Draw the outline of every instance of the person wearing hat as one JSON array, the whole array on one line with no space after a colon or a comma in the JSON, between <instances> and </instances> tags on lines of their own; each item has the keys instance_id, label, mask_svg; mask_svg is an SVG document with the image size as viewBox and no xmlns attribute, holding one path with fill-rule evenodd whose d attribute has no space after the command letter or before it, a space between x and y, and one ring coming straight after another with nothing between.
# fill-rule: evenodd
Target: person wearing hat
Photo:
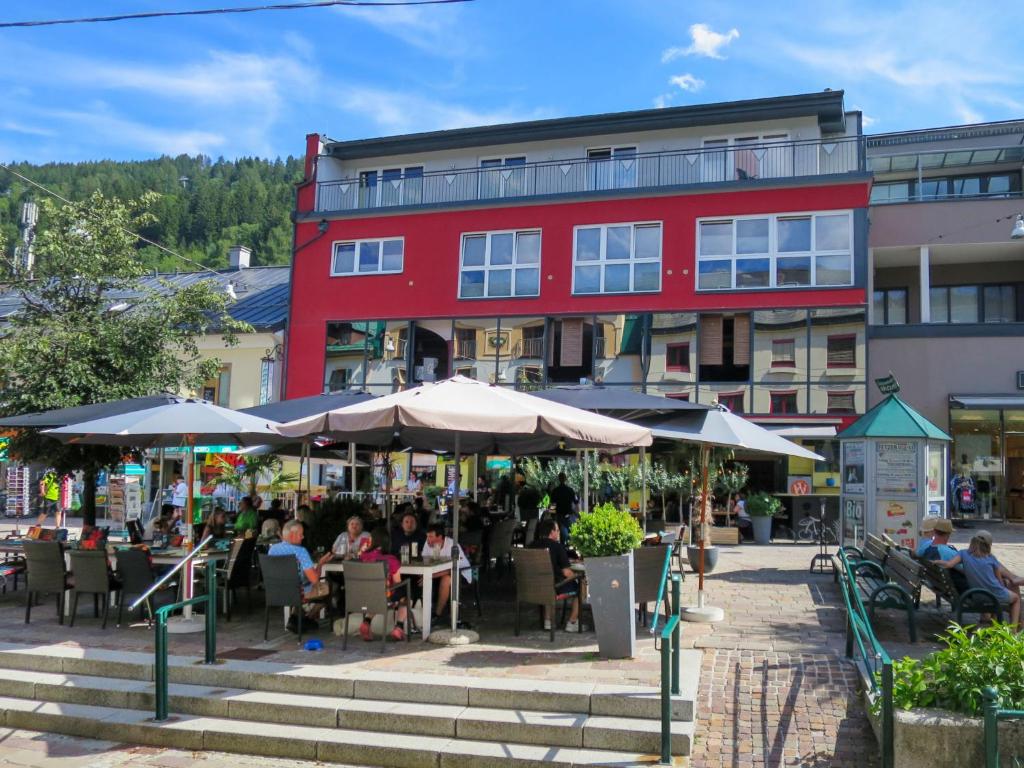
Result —
<instances>
[{"instance_id":1,"label":"person wearing hat","mask_svg":"<svg viewBox=\"0 0 1024 768\"><path fill-rule=\"evenodd\" d=\"M936 561L939 566L949 569L962 565L970 587L985 589L993 593L1000 602L1009 608L1010 624L1020 630L1021 605L1020 587L1023 580L1005 569L991 552L992 535L985 531L980 531L971 538L969 549L958 553L952 559ZM982 620L987 617L983 613Z\"/></svg>"},{"instance_id":2,"label":"person wearing hat","mask_svg":"<svg viewBox=\"0 0 1024 768\"><path fill-rule=\"evenodd\" d=\"M931 560L948 560L956 555L957 550L949 545L949 539L953 529L951 521L945 518L933 517L926 517L922 522L922 540L918 545L916 553L918 557Z\"/></svg>"},{"instance_id":3,"label":"person wearing hat","mask_svg":"<svg viewBox=\"0 0 1024 768\"><path fill-rule=\"evenodd\" d=\"M923 518L921 522L920 529L921 534L919 543L915 554L919 557L923 557L926 549L931 545L931 541L936 522L939 518L936 516L928 515Z\"/></svg>"}]
</instances>

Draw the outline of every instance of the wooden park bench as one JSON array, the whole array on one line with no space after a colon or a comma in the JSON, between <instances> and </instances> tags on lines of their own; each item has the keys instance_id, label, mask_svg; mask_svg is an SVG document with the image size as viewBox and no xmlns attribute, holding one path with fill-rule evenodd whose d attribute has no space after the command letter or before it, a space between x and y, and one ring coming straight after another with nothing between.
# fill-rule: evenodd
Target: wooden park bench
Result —
<instances>
[{"instance_id":1,"label":"wooden park bench","mask_svg":"<svg viewBox=\"0 0 1024 768\"><path fill-rule=\"evenodd\" d=\"M876 609L896 609L905 611L907 615L909 636L912 643L917 642L916 619L915 612L920 596L922 567L903 553L885 553L883 557L884 567L873 560L859 559L846 550L840 550L838 557L838 578L847 578L849 586L857 593L873 622ZM871 549L870 539L865 548L865 554Z\"/></svg>"},{"instance_id":2,"label":"wooden park bench","mask_svg":"<svg viewBox=\"0 0 1024 768\"><path fill-rule=\"evenodd\" d=\"M961 592L956 586L949 570L940 566L936 562L920 559L917 561L922 569L925 581L936 597L936 607L941 608L942 600L946 600L954 613L958 624L963 624L963 613L989 613L994 615L997 621L1002 621L1003 613L1008 611L1008 604L1000 602L996 595L989 590L982 588L970 588Z\"/></svg>"}]
</instances>

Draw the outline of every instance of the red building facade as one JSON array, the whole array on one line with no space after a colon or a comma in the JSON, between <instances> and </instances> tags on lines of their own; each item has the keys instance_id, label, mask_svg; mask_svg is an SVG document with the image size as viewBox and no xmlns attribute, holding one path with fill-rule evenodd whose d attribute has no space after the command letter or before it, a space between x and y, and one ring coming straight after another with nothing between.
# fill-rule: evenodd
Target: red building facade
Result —
<instances>
[{"instance_id":1,"label":"red building facade","mask_svg":"<svg viewBox=\"0 0 1024 768\"><path fill-rule=\"evenodd\" d=\"M546 121L349 142L307 137L306 177L297 194L291 307L286 350L286 397L296 397L353 386L377 393L458 373L523 390L590 380L700 402L720 401L739 411L771 418L844 417L863 411L865 394L866 212L871 183L863 162L859 114L844 112L841 91L792 97Z\"/></svg>"}]
</instances>

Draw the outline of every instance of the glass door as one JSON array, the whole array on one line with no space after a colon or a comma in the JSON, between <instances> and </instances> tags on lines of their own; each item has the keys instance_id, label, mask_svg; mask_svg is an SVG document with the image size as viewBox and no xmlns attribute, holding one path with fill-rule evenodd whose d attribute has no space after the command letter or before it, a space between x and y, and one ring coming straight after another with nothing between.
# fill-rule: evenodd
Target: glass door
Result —
<instances>
[{"instance_id":1,"label":"glass door","mask_svg":"<svg viewBox=\"0 0 1024 768\"><path fill-rule=\"evenodd\" d=\"M1006 492L1004 478L1003 443L1001 410L951 410L950 419L951 434L954 440L952 448L949 490L950 506L954 516L969 519L1006 519Z\"/></svg>"},{"instance_id":2,"label":"glass door","mask_svg":"<svg viewBox=\"0 0 1024 768\"><path fill-rule=\"evenodd\" d=\"M1006 495L1006 514L1008 518L1020 520L1024 518L1024 411L1005 411L1004 415L1006 455L1006 473L1005 477Z\"/></svg>"}]
</instances>

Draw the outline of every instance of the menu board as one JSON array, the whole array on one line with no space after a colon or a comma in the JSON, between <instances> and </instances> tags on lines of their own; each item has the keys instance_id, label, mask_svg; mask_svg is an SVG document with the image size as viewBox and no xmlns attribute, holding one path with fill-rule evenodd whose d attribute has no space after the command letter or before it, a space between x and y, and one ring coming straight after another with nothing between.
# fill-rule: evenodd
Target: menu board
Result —
<instances>
[{"instance_id":1,"label":"menu board","mask_svg":"<svg viewBox=\"0 0 1024 768\"><path fill-rule=\"evenodd\" d=\"M913 496L917 494L918 468L918 445L913 441L878 441L876 445L875 472L876 493L883 496L892 494Z\"/></svg>"},{"instance_id":2,"label":"menu board","mask_svg":"<svg viewBox=\"0 0 1024 768\"><path fill-rule=\"evenodd\" d=\"M876 505L876 532L885 533L898 544L912 549L916 548L917 538L918 502L903 500L877 500Z\"/></svg>"},{"instance_id":3,"label":"menu board","mask_svg":"<svg viewBox=\"0 0 1024 768\"><path fill-rule=\"evenodd\" d=\"M842 488L844 493L865 494L865 443L860 441L844 443L843 480Z\"/></svg>"}]
</instances>

